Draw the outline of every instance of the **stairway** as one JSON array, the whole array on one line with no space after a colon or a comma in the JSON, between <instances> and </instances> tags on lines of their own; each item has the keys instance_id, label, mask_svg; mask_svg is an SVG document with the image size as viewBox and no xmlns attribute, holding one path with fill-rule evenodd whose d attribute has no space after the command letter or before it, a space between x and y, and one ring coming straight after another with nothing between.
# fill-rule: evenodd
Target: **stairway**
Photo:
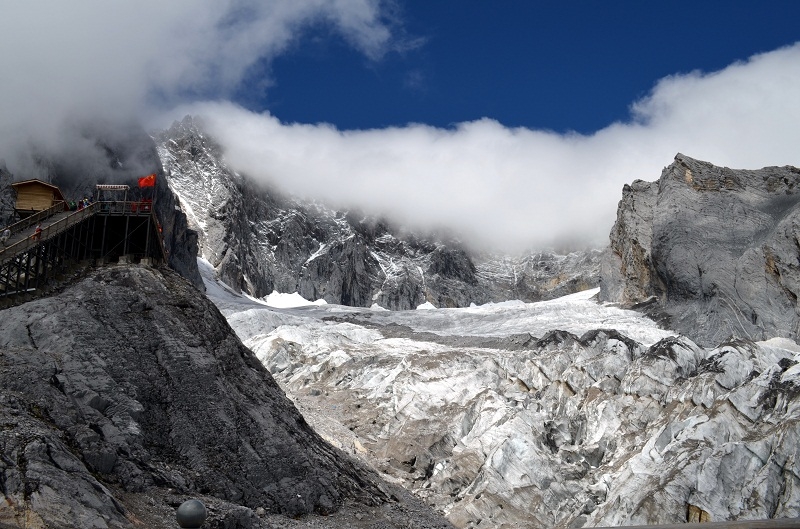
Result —
<instances>
[{"instance_id":1,"label":"stairway","mask_svg":"<svg viewBox=\"0 0 800 529\"><path fill-rule=\"evenodd\" d=\"M64 205L61 203L48 210L41 211L10 226L11 236L0 248L0 299L32 292L39 288L57 273L65 270L70 257L67 245L66 231L96 214L94 204L79 211L64 211ZM37 234L36 225L41 226L41 231ZM73 239L71 249L76 246Z\"/></svg>"},{"instance_id":2,"label":"stairway","mask_svg":"<svg viewBox=\"0 0 800 529\"><path fill-rule=\"evenodd\" d=\"M64 211L63 203L36 214L10 226L12 234L3 247L0 243L0 297L5 305L12 297L18 299L10 303L19 303L19 294L33 293L54 277L62 275L79 262L101 265L115 262L161 264L167 260L163 237L151 203L147 202L115 201L100 201L76 211ZM37 235L36 225L42 228Z\"/></svg>"},{"instance_id":3,"label":"stairway","mask_svg":"<svg viewBox=\"0 0 800 529\"><path fill-rule=\"evenodd\" d=\"M63 211L63 204L22 220L10 226L11 236L4 246L0 247L0 266L1 266L27 252L33 247L60 234L96 213L96 204L92 204L88 207L77 211ZM42 228L40 236L34 240L35 230L38 223Z\"/></svg>"}]
</instances>

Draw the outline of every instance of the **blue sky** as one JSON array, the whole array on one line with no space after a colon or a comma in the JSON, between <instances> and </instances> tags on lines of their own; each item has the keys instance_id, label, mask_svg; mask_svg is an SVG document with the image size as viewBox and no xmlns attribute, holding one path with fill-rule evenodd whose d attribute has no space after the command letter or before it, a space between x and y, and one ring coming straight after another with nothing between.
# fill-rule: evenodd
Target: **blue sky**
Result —
<instances>
[{"instance_id":1,"label":"blue sky","mask_svg":"<svg viewBox=\"0 0 800 529\"><path fill-rule=\"evenodd\" d=\"M81 139L81 122L137 119L147 128L165 127L189 113L201 118L221 146L230 168L286 192L341 208L379 215L418 230L445 229L473 245L511 250L606 245L623 186L637 179L655 181L677 152L722 166L745 168L800 164L800 1L542 2L537 1L247 0L139 0L130 3L93 0L17 2L1 0L4 26L0 34L0 57L0 155L17 178L36 177L46 156L105 156L91 140Z\"/></svg>"},{"instance_id":2,"label":"blue sky","mask_svg":"<svg viewBox=\"0 0 800 529\"><path fill-rule=\"evenodd\" d=\"M265 90L252 81L244 83L237 99L253 110L267 110L282 121L307 123L328 122L342 129L379 128L417 122L443 127L488 116L506 125L590 133L618 120L627 120L630 103L646 95L661 77L698 70L708 72L800 40L800 1L745 2L738 0L650 2L550 1L474 1L439 0L402 2L396 12L400 29L398 39L405 40L410 49L386 52L380 60L370 60L335 34L320 27L272 61L272 86Z\"/></svg>"}]
</instances>

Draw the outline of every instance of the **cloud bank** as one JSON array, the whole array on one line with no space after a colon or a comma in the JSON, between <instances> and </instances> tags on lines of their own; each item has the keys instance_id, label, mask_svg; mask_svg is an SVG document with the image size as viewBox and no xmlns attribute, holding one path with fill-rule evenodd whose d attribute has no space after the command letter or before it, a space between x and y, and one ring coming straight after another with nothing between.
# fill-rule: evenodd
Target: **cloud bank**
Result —
<instances>
[{"instance_id":1,"label":"cloud bank","mask_svg":"<svg viewBox=\"0 0 800 529\"><path fill-rule=\"evenodd\" d=\"M8 2L3 9L4 30L0 34L0 87L0 156L19 177L34 177L38 159L79 153L87 159L103 154L85 130L112 127L116 121L136 119L151 124L162 117L179 118L188 113L203 116L235 169L299 195L392 218L421 229L444 228L472 242L511 249L578 244L605 245L623 185L637 179L654 180L677 152L729 167L756 168L768 165L800 165L797 141L800 136L800 44L759 55L716 72L679 74L660 80L646 97L631 103L630 117L587 136L508 127L488 118L443 129L418 124L375 130L345 131L326 124L284 124L268 114L255 114L226 101L254 71L265 71L264 83L269 84L269 61L302 41L304 35L321 25L334 31L369 58L377 60L389 50L404 47L396 39L389 0L218 0L210 3L187 0L121 2L44 0L35 2Z\"/></svg>"},{"instance_id":2,"label":"cloud bank","mask_svg":"<svg viewBox=\"0 0 800 529\"><path fill-rule=\"evenodd\" d=\"M204 116L211 131L224 146L227 159L236 169L296 194L329 201L344 207L358 207L374 214L385 213L417 228L445 227L478 244L517 250L529 247L562 247L581 244L604 245L612 225L623 185L636 179L655 180L678 152L720 165L738 168L758 168L770 165L800 165L797 142L800 137L800 44L754 57L713 73L692 72L661 79L647 97L632 103L630 121L613 124L591 135L564 134L521 128L508 128L490 119L462 123L448 130L418 124L377 130L341 131L329 125L286 124L267 114L254 114L229 103L204 103L181 110Z\"/></svg>"},{"instance_id":3,"label":"cloud bank","mask_svg":"<svg viewBox=\"0 0 800 529\"><path fill-rule=\"evenodd\" d=\"M129 120L134 117L148 119L180 103L205 98L220 98L232 93L251 69L268 67L269 61L298 42L309 28L320 25L330 27L370 58L377 59L392 45L390 29L383 17L380 0L216 0L208 2L189 0L137 0L133 2L38 0L34 2L5 2L2 11L3 27L0 38L0 152L9 165L20 170L34 170L27 162L39 155L70 148L68 137L79 136L85 122Z\"/></svg>"}]
</instances>

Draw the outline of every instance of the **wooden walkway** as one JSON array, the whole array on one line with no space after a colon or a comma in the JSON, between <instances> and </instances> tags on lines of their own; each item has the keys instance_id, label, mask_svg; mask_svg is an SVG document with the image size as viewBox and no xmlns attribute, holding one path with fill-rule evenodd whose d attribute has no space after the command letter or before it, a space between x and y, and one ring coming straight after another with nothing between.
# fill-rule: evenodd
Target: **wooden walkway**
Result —
<instances>
[{"instance_id":1,"label":"wooden walkway","mask_svg":"<svg viewBox=\"0 0 800 529\"><path fill-rule=\"evenodd\" d=\"M50 279L68 269L73 264L84 261L102 264L125 258L126 262L136 262L146 258L152 264L162 263L168 260L159 223L149 201L100 201L75 211L64 211L63 203L24 219L10 226L11 236L4 244L0 244L0 297L4 298L32 292L46 284Z\"/></svg>"}]
</instances>

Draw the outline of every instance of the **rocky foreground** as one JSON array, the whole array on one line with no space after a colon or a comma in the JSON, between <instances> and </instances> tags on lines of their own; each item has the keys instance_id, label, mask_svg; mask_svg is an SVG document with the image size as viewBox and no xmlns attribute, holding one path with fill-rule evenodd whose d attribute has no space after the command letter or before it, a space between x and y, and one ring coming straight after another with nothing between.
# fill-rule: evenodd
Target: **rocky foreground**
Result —
<instances>
[{"instance_id":1,"label":"rocky foreground","mask_svg":"<svg viewBox=\"0 0 800 529\"><path fill-rule=\"evenodd\" d=\"M312 527L446 527L450 526L401 490L383 483L376 474L322 440L309 426L251 351L243 346L216 308L185 280L173 272L140 267L119 266L101 269L59 294L2 311L0 343L0 528L86 529L147 527L153 529L176 527L173 510L185 499L198 496L209 504L211 515L207 528Z\"/></svg>"}]
</instances>

